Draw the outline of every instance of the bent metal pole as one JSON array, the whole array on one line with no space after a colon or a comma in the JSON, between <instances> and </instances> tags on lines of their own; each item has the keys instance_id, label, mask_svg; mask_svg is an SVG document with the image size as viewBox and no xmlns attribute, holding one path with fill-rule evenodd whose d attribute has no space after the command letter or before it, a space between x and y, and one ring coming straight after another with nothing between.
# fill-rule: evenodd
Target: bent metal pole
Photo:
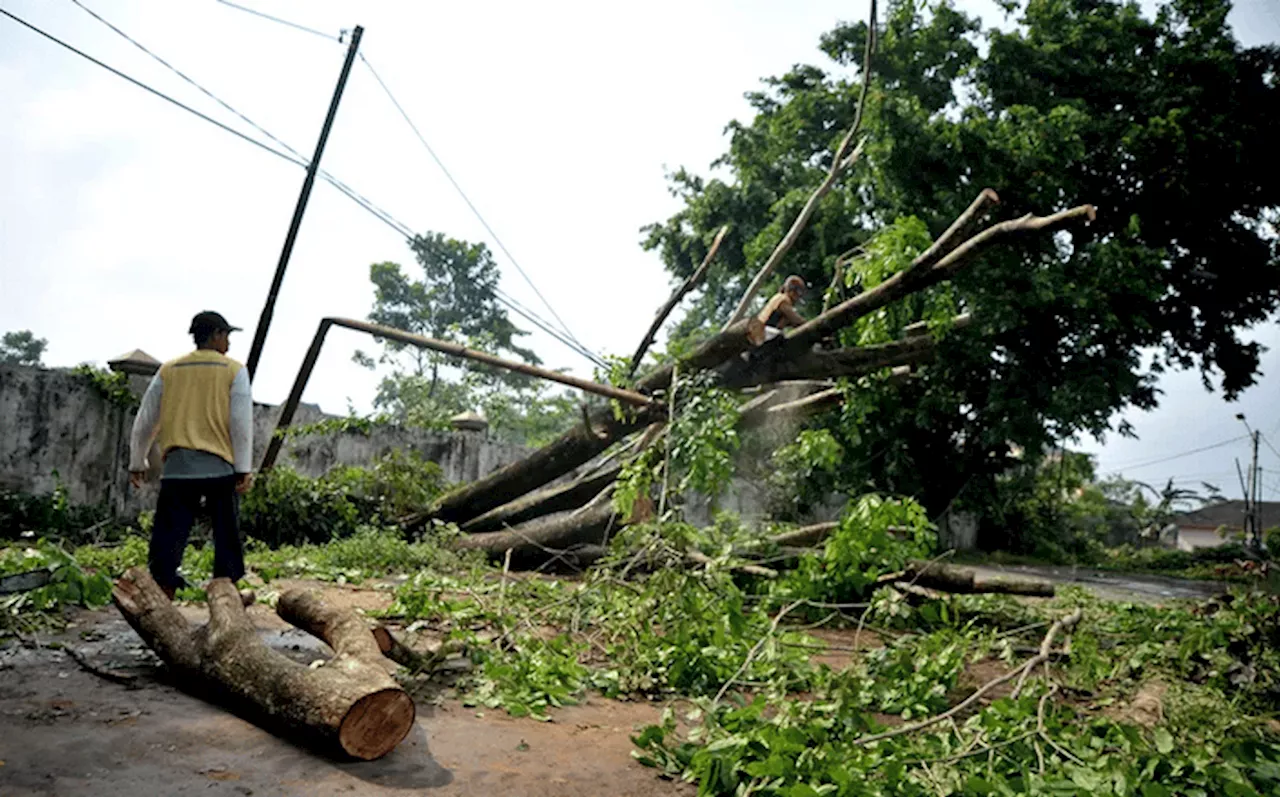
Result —
<instances>
[{"instance_id":1,"label":"bent metal pole","mask_svg":"<svg viewBox=\"0 0 1280 797\"><path fill-rule=\"evenodd\" d=\"M290 394L284 405L276 428L259 469L268 470L273 466L283 442L283 432L291 423L311 373L319 356L328 328L337 326L367 333L373 336L452 355L563 384L591 393L638 406L646 406L653 403L653 399L641 393L574 377L569 375L518 362L511 361L453 343L425 337L391 327L350 319L332 317L322 320L301 366Z\"/></svg>"}]
</instances>

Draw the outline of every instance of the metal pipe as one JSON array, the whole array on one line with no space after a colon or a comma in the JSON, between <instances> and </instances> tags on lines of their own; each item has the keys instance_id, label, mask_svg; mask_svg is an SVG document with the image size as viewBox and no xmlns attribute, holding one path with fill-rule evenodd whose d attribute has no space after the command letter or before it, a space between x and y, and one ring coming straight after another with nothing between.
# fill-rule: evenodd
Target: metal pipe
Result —
<instances>
[{"instance_id":1,"label":"metal pipe","mask_svg":"<svg viewBox=\"0 0 1280 797\"><path fill-rule=\"evenodd\" d=\"M346 56L312 159L308 165L304 181L278 262L265 304L256 328L247 363L250 380L254 378L274 312L274 308L299 230L325 146L357 52L363 31L362 27L356 25Z\"/></svg>"},{"instance_id":2,"label":"metal pipe","mask_svg":"<svg viewBox=\"0 0 1280 797\"><path fill-rule=\"evenodd\" d=\"M553 381L606 397L632 404L646 406L654 402L651 397L635 392L574 377L523 363L507 360L453 343L429 338L386 326L350 319L332 317L322 319L281 412L276 428L259 469L264 471L272 468L283 444L283 432L291 423L307 383L317 361L329 327L337 326L367 333L373 336L481 362L497 367Z\"/></svg>"}]
</instances>

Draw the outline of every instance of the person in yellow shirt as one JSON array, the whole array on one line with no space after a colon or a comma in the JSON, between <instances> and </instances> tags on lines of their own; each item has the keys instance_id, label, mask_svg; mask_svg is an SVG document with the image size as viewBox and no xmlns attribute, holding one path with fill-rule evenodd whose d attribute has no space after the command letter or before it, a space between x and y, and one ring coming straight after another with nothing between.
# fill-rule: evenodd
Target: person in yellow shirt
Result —
<instances>
[{"instance_id":1,"label":"person in yellow shirt","mask_svg":"<svg viewBox=\"0 0 1280 797\"><path fill-rule=\"evenodd\" d=\"M194 316L189 330L197 346L193 352L163 364L146 389L131 432L130 482L136 489L142 486L148 466L147 454L156 435L164 464L148 554L149 571L170 598L186 583L178 571L196 513L203 507L211 517L215 550L213 575L237 581L245 574L238 520L239 496L249 489L252 479L252 398L248 370L227 355L230 331L239 331L216 312L204 311Z\"/></svg>"},{"instance_id":2,"label":"person in yellow shirt","mask_svg":"<svg viewBox=\"0 0 1280 797\"><path fill-rule=\"evenodd\" d=\"M795 304L800 301L807 286L803 279L795 274L786 278L777 294L773 295L756 317L766 325L766 337L770 339L777 336L782 329L801 326L806 320L795 310Z\"/></svg>"}]
</instances>

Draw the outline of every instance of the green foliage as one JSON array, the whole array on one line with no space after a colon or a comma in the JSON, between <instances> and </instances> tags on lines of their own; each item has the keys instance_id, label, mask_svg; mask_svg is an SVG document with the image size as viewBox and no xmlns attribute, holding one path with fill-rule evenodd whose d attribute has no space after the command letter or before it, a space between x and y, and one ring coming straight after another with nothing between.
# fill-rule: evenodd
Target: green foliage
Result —
<instances>
[{"instance_id":1,"label":"green foliage","mask_svg":"<svg viewBox=\"0 0 1280 797\"><path fill-rule=\"evenodd\" d=\"M672 475L676 478L673 487L680 493L691 490L710 497L718 495L734 474L734 456L741 444L736 429L738 421L738 400L732 392L712 386L713 379L708 371L688 378L681 378L674 388L676 408L668 436Z\"/></svg>"},{"instance_id":2,"label":"green foliage","mask_svg":"<svg viewBox=\"0 0 1280 797\"><path fill-rule=\"evenodd\" d=\"M869 136L862 160L822 201L788 257L787 267L814 285L830 285L837 258L863 248L846 273L856 290L894 273L931 237L940 234L984 186L1001 194L997 220L1091 203L1099 209L1096 223L1058 235L1004 239L945 284L841 332L845 344L887 339L907 323L960 310L974 311L975 325L942 335L938 355L919 378L896 388L871 380L857 405L818 420L847 451L840 478L848 493L872 490L917 496L933 515L959 502L984 513L1003 501L995 482L1011 463L1009 444L1035 453L1080 433L1106 433L1121 408L1156 406L1155 381L1163 369L1197 367L1232 397L1256 378L1259 348L1238 333L1270 316L1280 296L1280 250L1273 232L1280 205L1280 162L1272 155L1280 130L1280 49L1241 47L1227 23L1228 0L1178 0L1147 9L1119 0L1028 0L1003 4L1013 25L985 25L947 2L923 4L893 0L882 14L863 131ZM747 96L755 116L729 125L730 143L711 178L681 168L669 177L682 209L648 228L647 242L677 279L691 274L714 229L729 223L730 231L693 308L674 333L673 349L723 322L750 279L827 172L832 152L856 111L867 25L841 24L821 38L828 64L796 66Z\"/></svg>"},{"instance_id":3,"label":"green foliage","mask_svg":"<svg viewBox=\"0 0 1280 797\"><path fill-rule=\"evenodd\" d=\"M444 487L442 473L436 464L422 460L416 452L391 451L367 467L348 466L336 468L317 478L306 477L287 466L278 466L260 476L241 503L241 522L247 534L272 545L303 542L323 542L349 536L364 526L396 521L428 504Z\"/></svg>"},{"instance_id":4,"label":"green foliage","mask_svg":"<svg viewBox=\"0 0 1280 797\"><path fill-rule=\"evenodd\" d=\"M43 354L47 346L47 340L42 338L36 338L30 330L5 332L0 339L0 364L9 364L41 367Z\"/></svg>"},{"instance_id":5,"label":"green foliage","mask_svg":"<svg viewBox=\"0 0 1280 797\"><path fill-rule=\"evenodd\" d=\"M17 539L24 536L42 536L78 540L87 532L100 533L103 538L116 529L110 527L111 509L104 505L75 505L70 502L67 489L55 471L55 487L52 493L44 495L34 495L14 490L0 489L0 538Z\"/></svg>"},{"instance_id":6,"label":"green foliage","mask_svg":"<svg viewBox=\"0 0 1280 797\"><path fill-rule=\"evenodd\" d=\"M774 450L770 458L771 470L767 478L772 494L772 503L776 512L783 516L793 515L819 501L824 496L834 491L839 483L839 471L845 452L844 448L829 429L803 429L789 442Z\"/></svg>"},{"instance_id":7,"label":"green foliage","mask_svg":"<svg viewBox=\"0 0 1280 797\"><path fill-rule=\"evenodd\" d=\"M50 622L56 622L56 617L39 618L34 616L54 612L65 606L76 605L95 609L110 602L111 584L102 574L84 572L74 557L52 542L41 539L30 545L16 545L0 549L0 576L39 570L51 571L51 578L47 584L33 590L0 597L0 634L34 630Z\"/></svg>"},{"instance_id":8,"label":"green foliage","mask_svg":"<svg viewBox=\"0 0 1280 797\"><path fill-rule=\"evenodd\" d=\"M922 507L910 499L887 498L873 494L863 496L851 503L841 519L839 527L827 539L821 554L805 554L794 569L775 584L775 598L783 603L800 599L829 602L840 602L865 596L880 575L902 569L909 559L928 556L936 542L936 537Z\"/></svg>"},{"instance_id":9,"label":"green foliage","mask_svg":"<svg viewBox=\"0 0 1280 797\"><path fill-rule=\"evenodd\" d=\"M109 403L127 410L136 409L140 403L140 397L134 394L130 387L127 374L103 369L99 369L87 364L83 364L71 370L73 374L87 381L94 391Z\"/></svg>"}]
</instances>

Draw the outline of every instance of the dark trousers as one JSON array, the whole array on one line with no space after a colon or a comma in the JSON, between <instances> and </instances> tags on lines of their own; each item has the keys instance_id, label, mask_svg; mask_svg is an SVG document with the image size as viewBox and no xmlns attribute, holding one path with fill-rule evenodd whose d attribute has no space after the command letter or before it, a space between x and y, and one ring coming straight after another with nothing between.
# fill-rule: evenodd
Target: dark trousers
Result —
<instances>
[{"instance_id":1,"label":"dark trousers","mask_svg":"<svg viewBox=\"0 0 1280 797\"><path fill-rule=\"evenodd\" d=\"M244 575L243 553L238 524L239 496L235 489L237 476L199 479L162 479L149 548L149 570L160 587L179 588L187 585L178 571L202 498L212 522L214 551L214 577L228 577L235 583Z\"/></svg>"}]
</instances>

